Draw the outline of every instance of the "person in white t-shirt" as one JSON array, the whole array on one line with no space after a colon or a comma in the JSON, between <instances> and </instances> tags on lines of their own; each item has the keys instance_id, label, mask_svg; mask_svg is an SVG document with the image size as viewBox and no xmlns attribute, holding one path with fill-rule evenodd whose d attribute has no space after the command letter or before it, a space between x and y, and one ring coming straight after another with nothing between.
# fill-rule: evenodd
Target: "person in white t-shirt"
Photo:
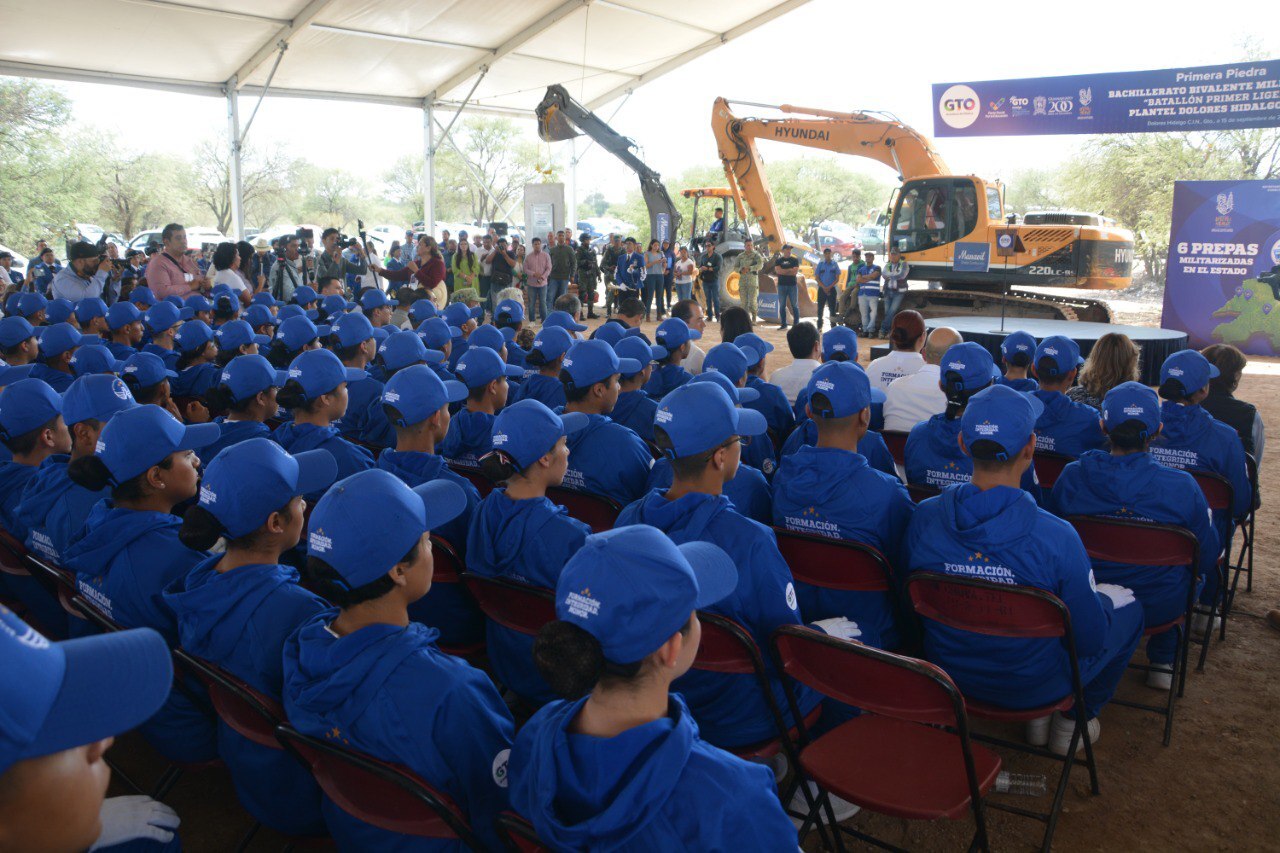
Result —
<instances>
[{"instance_id":1,"label":"person in white t-shirt","mask_svg":"<svg viewBox=\"0 0 1280 853\"><path fill-rule=\"evenodd\" d=\"M695 299L683 299L671 306L671 316L685 321L689 328L703 333L707 325L702 307ZM690 340L690 353L682 360L682 366L691 374L696 375L702 372L702 368L705 352L698 347L697 342Z\"/></svg>"},{"instance_id":2,"label":"person in white t-shirt","mask_svg":"<svg viewBox=\"0 0 1280 853\"><path fill-rule=\"evenodd\" d=\"M239 273L240 257L234 242L227 241L218 244L213 253L212 264L216 272L212 280L212 285L225 284L232 290L237 292L241 302L246 305L250 302L252 295L246 285L245 280Z\"/></svg>"},{"instance_id":3,"label":"person in white t-shirt","mask_svg":"<svg viewBox=\"0 0 1280 853\"><path fill-rule=\"evenodd\" d=\"M678 257L673 266L673 281L677 294L677 300L688 300L692 298L692 292L694 277L698 265L688 256L688 251L686 247L680 247Z\"/></svg>"},{"instance_id":4,"label":"person in white t-shirt","mask_svg":"<svg viewBox=\"0 0 1280 853\"><path fill-rule=\"evenodd\" d=\"M920 350L924 348L926 329L923 317L915 310L906 310L895 314L889 335L892 352L870 362L866 371L872 385L886 391L889 385L896 379L916 373L926 364Z\"/></svg>"},{"instance_id":5,"label":"person in white t-shirt","mask_svg":"<svg viewBox=\"0 0 1280 853\"><path fill-rule=\"evenodd\" d=\"M806 322L798 322L789 329L786 336L789 349L794 360L791 364L776 370L771 374L769 381L781 389L791 404L795 404L798 396L806 387L812 374L821 364L821 336L816 326Z\"/></svg>"},{"instance_id":6,"label":"person in white t-shirt","mask_svg":"<svg viewBox=\"0 0 1280 853\"><path fill-rule=\"evenodd\" d=\"M918 423L944 411L946 407L946 397L939 385L941 360L948 348L964 341L955 329L948 327L938 327L929 334L924 351L924 364L916 373L896 379L888 386L884 408L884 430L907 432Z\"/></svg>"}]
</instances>

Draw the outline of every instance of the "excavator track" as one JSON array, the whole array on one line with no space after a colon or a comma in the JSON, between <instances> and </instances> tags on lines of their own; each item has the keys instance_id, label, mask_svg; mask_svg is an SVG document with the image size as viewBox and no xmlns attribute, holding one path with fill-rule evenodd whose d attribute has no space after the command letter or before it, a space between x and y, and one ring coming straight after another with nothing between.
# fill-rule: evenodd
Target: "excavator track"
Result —
<instances>
[{"instance_id":1,"label":"excavator track","mask_svg":"<svg viewBox=\"0 0 1280 853\"><path fill-rule=\"evenodd\" d=\"M1108 304L1099 300L1047 295L1014 290L1007 295L993 291L945 289L941 290L912 290L908 292L902 307L919 311L925 318L948 316L999 316L1002 312L1008 317L1111 323L1114 317Z\"/></svg>"}]
</instances>

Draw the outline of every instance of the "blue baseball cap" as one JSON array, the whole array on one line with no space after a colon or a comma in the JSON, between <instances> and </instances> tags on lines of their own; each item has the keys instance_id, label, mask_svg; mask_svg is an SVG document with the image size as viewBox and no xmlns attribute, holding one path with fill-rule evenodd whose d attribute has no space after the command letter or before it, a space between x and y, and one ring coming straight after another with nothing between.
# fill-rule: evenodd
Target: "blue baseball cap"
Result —
<instances>
[{"instance_id":1,"label":"blue baseball cap","mask_svg":"<svg viewBox=\"0 0 1280 853\"><path fill-rule=\"evenodd\" d=\"M727 552L708 542L693 541L677 546L665 533L648 525L632 525L589 536L564 567L556 584L556 617L588 632L600 643L605 659L618 664L637 663L658 649L688 622L693 612L720 601L734 592L738 582L738 572Z\"/></svg>"},{"instance_id":2,"label":"blue baseball cap","mask_svg":"<svg viewBox=\"0 0 1280 853\"><path fill-rule=\"evenodd\" d=\"M321 449L290 454L276 442L264 437L254 437L227 447L218 453L203 472L199 493L199 506L217 518L231 539L240 538L260 528L271 514L282 509L296 496L323 491L333 483L338 473L337 462L329 451Z\"/></svg>"},{"instance_id":3,"label":"blue baseball cap","mask_svg":"<svg viewBox=\"0 0 1280 853\"><path fill-rule=\"evenodd\" d=\"M214 339L214 333L207 323L201 320L189 320L183 324L175 334L174 342L180 351L185 353L197 351L206 344Z\"/></svg>"},{"instance_id":4,"label":"blue baseball cap","mask_svg":"<svg viewBox=\"0 0 1280 853\"><path fill-rule=\"evenodd\" d=\"M34 363L18 366L0 366L0 388L3 388L25 379L29 378L35 367Z\"/></svg>"},{"instance_id":5,"label":"blue baseball cap","mask_svg":"<svg viewBox=\"0 0 1280 853\"><path fill-rule=\"evenodd\" d=\"M478 327L472 331L467 340L470 347L485 347L497 352L504 351L507 339L501 330L495 326L486 324Z\"/></svg>"},{"instance_id":6,"label":"blue baseball cap","mask_svg":"<svg viewBox=\"0 0 1280 853\"><path fill-rule=\"evenodd\" d=\"M590 417L582 413L568 413L558 414L539 401L529 398L502 408L495 419L491 433L493 450L510 458L518 471L524 471L553 449L562 436L578 431L588 425Z\"/></svg>"},{"instance_id":7,"label":"blue baseball cap","mask_svg":"<svg viewBox=\"0 0 1280 853\"><path fill-rule=\"evenodd\" d=\"M64 322L49 326L40 338L39 346L41 357L46 359L55 357L85 344L96 344L101 343L101 339L95 335L83 335L72 325Z\"/></svg>"},{"instance_id":8,"label":"blue baseball cap","mask_svg":"<svg viewBox=\"0 0 1280 853\"><path fill-rule=\"evenodd\" d=\"M1011 333L1002 340L1000 348L1004 360L1010 361L1019 353L1027 355L1028 359L1033 359L1037 346L1037 342L1034 336L1027 332L1019 330Z\"/></svg>"},{"instance_id":9,"label":"blue baseball cap","mask_svg":"<svg viewBox=\"0 0 1280 853\"><path fill-rule=\"evenodd\" d=\"M482 319L484 315L484 310L482 306L471 308L461 302L453 302L446 307L442 315L449 325L461 327L470 321Z\"/></svg>"},{"instance_id":10,"label":"blue baseball cap","mask_svg":"<svg viewBox=\"0 0 1280 853\"><path fill-rule=\"evenodd\" d=\"M701 332L690 328L684 320L672 316L659 324L655 333L655 339L657 343L665 348L670 352L678 349L686 343L692 340L700 339L702 336Z\"/></svg>"},{"instance_id":11,"label":"blue baseball cap","mask_svg":"<svg viewBox=\"0 0 1280 853\"><path fill-rule=\"evenodd\" d=\"M664 347L649 344L639 337L632 336L620 338L613 343L613 347L619 358L634 362L640 366L634 371L623 371L623 376L634 376L655 361L666 357L668 352ZM604 337L596 337L594 341L602 341Z\"/></svg>"},{"instance_id":12,"label":"blue baseball cap","mask_svg":"<svg viewBox=\"0 0 1280 853\"><path fill-rule=\"evenodd\" d=\"M296 288L293 297L293 304L304 307L319 300L319 296L316 290L309 285L303 285Z\"/></svg>"},{"instance_id":13,"label":"blue baseball cap","mask_svg":"<svg viewBox=\"0 0 1280 853\"><path fill-rule=\"evenodd\" d=\"M1194 394L1206 386L1210 379L1219 377L1220 372L1217 366L1208 361L1200 352L1190 349L1174 352L1163 362L1160 372L1160 380L1162 385L1172 379L1178 380L1182 385L1187 396Z\"/></svg>"},{"instance_id":14,"label":"blue baseball cap","mask_svg":"<svg viewBox=\"0 0 1280 853\"><path fill-rule=\"evenodd\" d=\"M284 304L273 297L272 294L266 291L262 291L253 296L252 303L262 305L268 308L274 307L278 307Z\"/></svg>"},{"instance_id":15,"label":"blue baseball cap","mask_svg":"<svg viewBox=\"0 0 1280 853\"><path fill-rule=\"evenodd\" d=\"M331 318L349 311L357 307L357 303L349 301L341 294L333 294L324 297L321 301L321 309L325 314Z\"/></svg>"},{"instance_id":16,"label":"blue baseball cap","mask_svg":"<svg viewBox=\"0 0 1280 853\"><path fill-rule=\"evenodd\" d=\"M281 322L276 332L276 339L282 342L288 352L298 352L322 335L322 330L327 335L330 327L324 326L318 327L308 318L304 316L293 316Z\"/></svg>"},{"instance_id":17,"label":"blue baseball cap","mask_svg":"<svg viewBox=\"0 0 1280 853\"><path fill-rule=\"evenodd\" d=\"M1006 385L995 384L982 390L970 399L961 418L961 431L966 448L971 448L979 441L992 441L1001 447L995 458L1003 461L1019 453L1031 439L1037 422L1044 409L1043 402L1034 395L1017 391Z\"/></svg>"},{"instance_id":18,"label":"blue baseball cap","mask_svg":"<svg viewBox=\"0 0 1280 853\"><path fill-rule=\"evenodd\" d=\"M136 305L144 305L149 308L157 304L157 298L147 285L134 287L131 291L128 297L128 301Z\"/></svg>"},{"instance_id":19,"label":"blue baseball cap","mask_svg":"<svg viewBox=\"0 0 1280 853\"><path fill-rule=\"evenodd\" d=\"M624 326L618 323L606 322L597 328L593 334L591 339L602 340L615 346L619 341L629 337L642 337L642 331L638 328Z\"/></svg>"},{"instance_id":20,"label":"blue baseball cap","mask_svg":"<svg viewBox=\"0 0 1280 853\"><path fill-rule=\"evenodd\" d=\"M320 349L302 351L290 364L287 373L288 379L297 381L302 388L305 401L313 400L322 395L333 392L343 382L352 382L368 377L364 370L345 367L335 354L328 350Z\"/></svg>"},{"instance_id":21,"label":"blue baseball cap","mask_svg":"<svg viewBox=\"0 0 1280 853\"><path fill-rule=\"evenodd\" d=\"M972 391L987 387L999 373L989 352L976 342L963 342L949 347L945 353L940 364L942 381L955 390Z\"/></svg>"},{"instance_id":22,"label":"blue baseball cap","mask_svg":"<svg viewBox=\"0 0 1280 853\"><path fill-rule=\"evenodd\" d=\"M446 345L450 344L453 338L461 337L462 333L460 328L448 325L443 318L435 317L423 321L417 329L417 333L426 347L436 350L442 350Z\"/></svg>"},{"instance_id":23,"label":"blue baseball cap","mask_svg":"<svg viewBox=\"0 0 1280 853\"><path fill-rule=\"evenodd\" d=\"M94 297L87 297L76 302L74 312L77 319L82 325L86 325L93 319L97 317L105 317L107 313L107 305L102 299Z\"/></svg>"},{"instance_id":24,"label":"blue baseball cap","mask_svg":"<svg viewBox=\"0 0 1280 853\"><path fill-rule=\"evenodd\" d=\"M373 331L374 340L379 346L389 338L393 330L391 327L385 326L381 326L379 327L375 327Z\"/></svg>"},{"instance_id":25,"label":"blue baseball cap","mask_svg":"<svg viewBox=\"0 0 1280 853\"><path fill-rule=\"evenodd\" d=\"M1047 338L1035 348L1034 361L1037 377L1052 378L1063 376L1083 363L1084 359L1080 357L1079 346L1071 339L1065 336L1056 335ZM1049 359L1055 365L1047 370L1042 370L1040 366L1043 359Z\"/></svg>"},{"instance_id":26,"label":"blue baseball cap","mask_svg":"<svg viewBox=\"0 0 1280 853\"><path fill-rule=\"evenodd\" d=\"M517 378L524 376L524 372L519 366L506 364L497 353L490 349L482 347L469 347L457 363L455 370L456 375L471 389L480 388L500 377Z\"/></svg>"},{"instance_id":27,"label":"blue baseball cap","mask_svg":"<svg viewBox=\"0 0 1280 853\"><path fill-rule=\"evenodd\" d=\"M425 365L419 364L409 366L398 372L386 383L381 396L381 404L393 406L402 415L393 424L403 428L422 422L446 405L463 400L468 396L467 386L456 380L441 380L432 369Z\"/></svg>"},{"instance_id":28,"label":"blue baseball cap","mask_svg":"<svg viewBox=\"0 0 1280 853\"><path fill-rule=\"evenodd\" d=\"M185 300L181 315L184 320L189 320L195 317L197 313L213 312L213 304L201 294L195 294L190 296Z\"/></svg>"},{"instance_id":29,"label":"blue baseball cap","mask_svg":"<svg viewBox=\"0 0 1280 853\"><path fill-rule=\"evenodd\" d=\"M48 309L48 299L40 293L32 292L23 293L18 303L18 309L20 314L24 317L29 318L40 311Z\"/></svg>"},{"instance_id":30,"label":"blue baseball cap","mask_svg":"<svg viewBox=\"0 0 1280 853\"><path fill-rule=\"evenodd\" d=\"M185 307L185 301L181 296L175 295L171 295L165 297L162 301L168 302L181 310L181 309Z\"/></svg>"},{"instance_id":31,"label":"blue baseball cap","mask_svg":"<svg viewBox=\"0 0 1280 853\"><path fill-rule=\"evenodd\" d=\"M739 387L735 385L722 373L714 371L705 371L694 376L689 382L708 382L716 385L726 392L735 403L739 405L758 400L761 394L755 389L747 387Z\"/></svg>"},{"instance_id":32,"label":"blue baseball cap","mask_svg":"<svg viewBox=\"0 0 1280 853\"><path fill-rule=\"evenodd\" d=\"M345 349L362 343L374 337L374 328L366 315L358 313L342 314L331 326L331 335L336 336L340 347Z\"/></svg>"},{"instance_id":33,"label":"blue baseball cap","mask_svg":"<svg viewBox=\"0 0 1280 853\"><path fill-rule=\"evenodd\" d=\"M110 306L107 315L107 323L110 330L114 332L130 324L141 321L142 315L137 306L129 302L117 302Z\"/></svg>"},{"instance_id":34,"label":"blue baseball cap","mask_svg":"<svg viewBox=\"0 0 1280 853\"><path fill-rule=\"evenodd\" d=\"M172 657L164 638L153 629L145 628L94 635L53 644L7 609L0 605L0 668L5 674L0 687L0 775L20 761L54 754L130 731L153 716L168 699L172 682Z\"/></svg>"},{"instance_id":35,"label":"blue baseball cap","mask_svg":"<svg viewBox=\"0 0 1280 853\"><path fill-rule=\"evenodd\" d=\"M36 336L34 328L25 318L18 316L11 316L0 319L0 347L8 348L16 346Z\"/></svg>"},{"instance_id":36,"label":"blue baseball cap","mask_svg":"<svg viewBox=\"0 0 1280 853\"><path fill-rule=\"evenodd\" d=\"M546 317L543 322L543 328L552 327L558 327L563 328L572 332L584 331L589 327L579 323L568 312L562 311L551 311Z\"/></svg>"},{"instance_id":37,"label":"blue baseball cap","mask_svg":"<svg viewBox=\"0 0 1280 853\"><path fill-rule=\"evenodd\" d=\"M308 555L322 560L334 568L349 587L358 588L385 576L428 531L438 528L460 515L466 508L465 492L454 482L437 479L411 489L401 480L384 469L368 469L335 483L316 505L309 519Z\"/></svg>"},{"instance_id":38,"label":"blue baseball cap","mask_svg":"<svg viewBox=\"0 0 1280 853\"><path fill-rule=\"evenodd\" d=\"M63 418L68 427L87 420L109 421L116 413L130 409L137 405L131 391L119 377L107 374L83 376L74 381L63 395Z\"/></svg>"},{"instance_id":39,"label":"blue baseball cap","mask_svg":"<svg viewBox=\"0 0 1280 853\"><path fill-rule=\"evenodd\" d=\"M378 348L378 356L387 369L395 371L420 363L442 363L445 357L442 352L427 349L418 335L410 331L394 331Z\"/></svg>"},{"instance_id":40,"label":"blue baseball cap","mask_svg":"<svg viewBox=\"0 0 1280 853\"><path fill-rule=\"evenodd\" d=\"M184 425L163 408L153 405L141 405L118 413L103 429L96 446L96 454L108 468L114 485L119 485L138 476L176 452L195 450L210 445L221 436L221 426L216 423Z\"/></svg>"},{"instance_id":41,"label":"blue baseball cap","mask_svg":"<svg viewBox=\"0 0 1280 853\"><path fill-rule=\"evenodd\" d=\"M243 319L256 329L266 325L274 327L277 323L275 315L271 312L270 308L262 304L254 303L247 307L243 315Z\"/></svg>"},{"instance_id":42,"label":"blue baseball cap","mask_svg":"<svg viewBox=\"0 0 1280 853\"><path fill-rule=\"evenodd\" d=\"M220 350L233 350L249 344L256 344L260 347L270 345L271 338L265 335L260 335L255 333L252 326L246 321L236 319L223 324L215 333Z\"/></svg>"},{"instance_id":43,"label":"blue baseball cap","mask_svg":"<svg viewBox=\"0 0 1280 853\"><path fill-rule=\"evenodd\" d=\"M360 303L363 310L368 311L384 307L395 307L399 305L398 300L389 298L386 293L380 290L371 288L366 290L360 297Z\"/></svg>"},{"instance_id":44,"label":"blue baseball cap","mask_svg":"<svg viewBox=\"0 0 1280 853\"><path fill-rule=\"evenodd\" d=\"M70 359L70 363L77 377L88 375L107 374L114 374L119 373L123 366L123 362L117 360L111 352L103 345L95 344L80 346Z\"/></svg>"},{"instance_id":45,"label":"blue baseball cap","mask_svg":"<svg viewBox=\"0 0 1280 853\"><path fill-rule=\"evenodd\" d=\"M41 379L25 378L7 386L5 391L0 397L0 440L9 440L25 434L42 426L62 413L62 397Z\"/></svg>"},{"instance_id":46,"label":"blue baseball cap","mask_svg":"<svg viewBox=\"0 0 1280 853\"><path fill-rule=\"evenodd\" d=\"M569 332L562 327L548 327L544 325L535 339L531 351L538 351L548 363L564 355L572 347L574 340Z\"/></svg>"},{"instance_id":47,"label":"blue baseball cap","mask_svg":"<svg viewBox=\"0 0 1280 853\"><path fill-rule=\"evenodd\" d=\"M824 361L836 360L840 356L846 356L849 361L856 361L858 356L858 337L854 330L845 326L835 326L822 335L822 349Z\"/></svg>"},{"instance_id":48,"label":"blue baseball cap","mask_svg":"<svg viewBox=\"0 0 1280 853\"><path fill-rule=\"evenodd\" d=\"M416 324L420 325L427 320L438 317L439 313L434 304L430 299L423 298L415 301L409 309L409 314L412 322Z\"/></svg>"},{"instance_id":49,"label":"blue baseball cap","mask_svg":"<svg viewBox=\"0 0 1280 853\"><path fill-rule=\"evenodd\" d=\"M520 301L513 299L504 299L499 302L494 311L495 320L501 319L507 322L523 322L525 319L525 312L524 307Z\"/></svg>"},{"instance_id":50,"label":"blue baseball cap","mask_svg":"<svg viewBox=\"0 0 1280 853\"><path fill-rule=\"evenodd\" d=\"M234 402L239 402L273 387L283 387L287 380L288 376L286 371L277 370L262 354L246 354L234 357L222 370L218 383L229 390Z\"/></svg>"},{"instance_id":51,"label":"blue baseball cap","mask_svg":"<svg viewBox=\"0 0 1280 853\"><path fill-rule=\"evenodd\" d=\"M277 320L281 323L286 320L295 317L305 317L314 321L318 318L318 312L314 310L308 311L299 305L293 304L287 304L280 308L277 314Z\"/></svg>"},{"instance_id":52,"label":"blue baseball cap","mask_svg":"<svg viewBox=\"0 0 1280 853\"><path fill-rule=\"evenodd\" d=\"M873 403L883 403L887 397L881 389L872 387L865 371L853 362L827 362L814 371L806 388L810 398L816 393L823 394L832 404L831 413L823 412L824 417L839 418L851 416L867 408Z\"/></svg>"},{"instance_id":53,"label":"blue baseball cap","mask_svg":"<svg viewBox=\"0 0 1280 853\"><path fill-rule=\"evenodd\" d=\"M755 333L744 333L736 337L732 342L741 348L749 348L755 350L759 355L761 360L775 349L773 345Z\"/></svg>"},{"instance_id":54,"label":"blue baseball cap","mask_svg":"<svg viewBox=\"0 0 1280 853\"><path fill-rule=\"evenodd\" d=\"M19 309L22 293L16 291L7 295L4 299L4 313L8 316L16 315Z\"/></svg>"},{"instance_id":55,"label":"blue baseball cap","mask_svg":"<svg viewBox=\"0 0 1280 853\"><path fill-rule=\"evenodd\" d=\"M1128 381L1115 386L1107 392L1103 399L1101 407L1103 425L1108 432L1128 421L1138 421L1143 425L1146 437L1155 437L1162 423L1161 403L1156 392L1150 388L1136 381Z\"/></svg>"},{"instance_id":56,"label":"blue baseball cap","mask_svg":"<svg viewBox=\"0 0 1280 853\"><path fill-rule=\"evenodd\" d=\"M720 343L707 351L703 364L703 371L721 372L736 385L745 377L748 369L760 362L761 355L754 349L744 349L732 343Z\"/></svg>"},{"instance_id":57,"label":"blue baseball cap","mask_svg":"<svg viewBox=\"0 0 1280 853\"><path fill-rule=\"evenodd\" d=\"M74 305L70 300L59 298L50 301L46 312L46 322L51 325L68 321L74 314Z\"/></svg>"},{"instance_id":58,"label":"blue baseball cap","mask_svg":"<svg viewBox=\"0 0 1280 853\"><path fill-rule=\"evenodd\" d=\"M753 436L767 432L767 422L762 414L752 409L738 408L726 392L709 382L689 382L666 395L659 403L654 422L655 428L661 427L673 444L667 455L677 458L693 456L721 445L733 436Z\"/></svg>"},{"instance_id":59,"label":"blue baseball cap","mask_svg":"<svg viewBox=\"0 0 1280 853\"><path fill-rule=\"evenodd\" d=\"M230 312L233 316L238 317L241 311L241 304L234 291L228 290L224 292L219 292L216 288L213 292L214 310L220 312Z\"/></svg>"},{"instance_id":60,"label":"blue baseball cap","mask_svg":"<svg viewBox=\"0 0 1280 853\"><path fill-rule=\"evenodd\" d=\"M169 302L160 302L149 309L144 316L144 325L153 335L167 331L182 322L181 311Z\"/></svg>"},{"instance_id":61,"label":"blue baseball cap","mask_svg":"<svg viewBox=\"0 0 1280 853\"><path fill-rule=\"evenodd\" d=\"M629 358L620 358L611 346L605 341L589 340L576 342L567 353L563 362L563 368L569 375L575 387L584 388L602 381L615 374L625 374L630 375L640 371L645 363Z\"/></svg>"},{"instance_id":62,"label":"blue baseball cap","mask_svg":"<svg viewBox=\"0 0 1280 853\"><path fill-rule=\"evenodd\" d=\"M121 376L134 376L140 388L150 388L167 379L177 378L177 373L166 368L162 358L150 352L138 352L126 359L121 370Z\"/></svg>"}]
</instances>

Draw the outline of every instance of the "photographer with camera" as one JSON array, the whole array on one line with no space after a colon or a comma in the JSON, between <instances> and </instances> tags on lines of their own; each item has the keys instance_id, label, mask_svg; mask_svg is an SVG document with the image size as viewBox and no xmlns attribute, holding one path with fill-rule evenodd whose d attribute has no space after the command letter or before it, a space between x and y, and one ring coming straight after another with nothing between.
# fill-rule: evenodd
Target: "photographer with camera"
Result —
<instances>
[{"instance_id":1,"label":"photographer with camera","mask_svg":"<svg viewBox=\"0 0 1280 853\"><path fill-rule=\"evenodd\" d=\"M56 273L51 287L54 299L66 299L74 303L87 298L102 298L107 289L110 274L113 268L113 262L93 244L83 241L70 244L68 252L68 265Z\"/></svg>"},{"instance_id":2,"label":"photographer with camera","mask_svg":"<svg viewBox=\"0 0 1280 853\"><path fill-rule=\"evenodd\" d=\"M211 287L209 280L201 271L195 260L188 255L187 235L184 226L170 222L161 232L162 250L151 257L147 267L147 281L157 300L175 295L184 298L197 293L207 293Z\"/></svg>"},{"instance_id":3,"label":"photographer with camera","mask_svg":"<svg viewBox=\"0 0 1280 853\"><path fill-rule=\"evenodd\" d=\"M345 281L348 275L362 276L368 273L368 266L364 249L357 240L343 238L339 229L330 227L322 232L321 241L323 249L316 258L315 280L336 277ZM354 255L354 260L348 260L343 254L343 248L350 248Z\"/></svg>"},{"instance_id":4,"label":"photographer with camera","mask_svg":"<svg viewBox=\"0 0 1280 853\"><path fill-rule=\"evenodd\" d=\"M272 264L268 280L268 290L274 298L282 302L290 302L297 288L305 284L314 273L314 262L309 253L304 256L302 252L301 232L280 238L283 248L283 255Z\"/></svg>"}]
</instances>

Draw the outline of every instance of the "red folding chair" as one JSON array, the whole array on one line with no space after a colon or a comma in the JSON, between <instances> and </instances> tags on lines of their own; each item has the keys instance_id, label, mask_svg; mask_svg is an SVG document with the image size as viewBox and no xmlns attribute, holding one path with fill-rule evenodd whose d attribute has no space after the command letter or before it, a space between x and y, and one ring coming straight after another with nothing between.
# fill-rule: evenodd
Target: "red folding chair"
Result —
<instances>
[{"instance_id":1,"label":"red folding chair","mask_svg":"<svg viewBox=\"0 0 1280 853\"><path fill-rule=\"evenodd\" d=\"M1219 641L1226 640L1229 562L1233 544L1231 535L1226 542L1220 543L1220 551L1217 563L1219 594L1216 601L1209 608L1210 628L1206 634L1198 671L1203 669L1204 661L1212 631L1212 619L1215 615L1221 618ZM1234 491L1232 485L1224 476L1208 471L1187 469L1200 487L1210 510L1216 514L1220 512L1230 513L1234 503ZM1234 520L1231 528L1232 534L1238 520Z\"/></svg>"},{"instance_id":2,"label":"red folding chair","mask_svg":"<svg viewBox=\"0 0 1280 853\"><path fill-rule=\"evenodd\" d=\"M615 501L607 497L560 487L548 487L547 496L553 503L564 506L571 516L585 523L597 533L612 529L622 507Z\"/></svg>"},{"instance_id":3,"label":"red folding chair","mask_svg":"<svg viewBox=\"0 0 1280 853\"><path fill-rule=\"evenodd\" d=\"M462 576L465 571L464 561L450 542L438 535L432 534L431 539L434 563L433 584L458 585L464 588ZM439 648L447 653L458 657L469 658L482 654L487 646L482 640L474 643L457 645L447 644L439 644ZM478 607L468 591L466 595L472 608ZM478 620L478 608L475 613Z\"/></svg>"},{"instance_id":4,"label":"red folding chair","mask_svg":"<svg viewBox=\"0 0 1280 853\"><path fill-rule=\"evenodd\" d=\"M461 576L464 583L475 599L486 618L509 629L535 638L542 626L556 619L553 591L501 578L487 577L464 571Z\"/></svg>"},{"instance_id":5,"label":"red folding chair","mask_svg":"<svg viewBox=\"0 0 1280 853\"><path fill-rule=\"evenodd\" d=\"M488 495L495 487L495 483L481 473L478 469L450 463L448 468L465 479L476 487L482 499Z\"/></svg>"},{"instance_id":6,"label":"red folding chair","mask_svg":"<svg viewBox=\"0 0 1280 853\"><path fill-rule=\"evenodd\" d=\"M1060 599L1048 592L1036 588L996 583L979 579L919 571L908 579L908 588L915 612L923 619L953 628L988 637L1061 640L1067 649L1071 665L1072 691L1054 702L1028 709L1013 709L965 697L966 712L974 718L1003 722L1024 723L1073 708L1084 708L1083 690L1075 639L1069 611ZM1092 743L1087 739L1085 721L1078 716L1066 756L1060 756L1047 749L999 738L974 734L975 739L1062 762L1063 766L1049 812L1035 812L996 802L988 803L992 807L1039 820L1046 824L1041 850L1050 849L1080 739L1085 738L1086 762L1093 794L1100 793L1096 763Z\"/></svg>"},{"instance_id":7,"label":"red folding chair","mask_svg":"<svg viewBox=\"0 0 1280 853\"><path fill-rule=\"evenodd\" d=\"M906 488L910 496L914 503L918 504L941 493L941 489L934 486L922 484L915 484L907 483Z\"/></svg>"},{"instance_id":8,"label":"red folding chair","mask_svg":"<svg viewBox=\"0 0 1280 853\"><path fill-rule=\"evenodd\" d=\"M1075 461L1074 457L1049 451L1038 451L1034 453L1033 462L1037 478L1041 487L1046 490L1051 489L1065 467Z\"/></svg>"},{"instance_id":9,"label":"red folding chair","mask_svg":"<svg viewBox=\"0 0 1280 853\"><path fill-rule=\"evenodd\" d=\"M514 812L506 811L498 815L496 822L499 835L509 853L551 853L551 848L547 847L537 836L531 823Z\"/></svg>"},{"instance_id":10,"label":"red folding chair","mask_svg":"<svg viewBox=\"0 0 1280 853\"><path fill-rule=\"evenodd\" d=\"M906 443L909 433L900 431L882 430L880 434L890 452L892 457L897 465L901 466L905 466L905 449Z\"/></svg>"},{"instance_id":11,"label":"red folding chair","mask_svg":"<svg viewBox=\"0 0 1280 853\"><path fill-rule=\"evenodd\" d=\"M353 444L369 451L376 461L385 448L383 445L377 444L360 439L348 437L343 438Z\"/></svg>"},{"instance_id":12,"label":"red folding chair","mask_svg":"<svg viewBox=\"0 0 1280 853\"><path fill-rule=\"evenodd\" d=\"M1196 606L1196 591L1199 561L1199 542L1189 530L1177 526L1094 516L1069 516L1068 520L1076 530L1091 560L1132 566L1173 566L1175 571L1187 570L1190 579L1185 611L1176 618L1160 625L1144 626L1144 637L1177 627L1181 627L1181 637L1176 647L1173 674L1177 690L1171 690L1165 707L1117 699L1111 700L1114 704L1141 709L1165 716L1164 745L1170 744L1173 721L1175 697L1183 696L1189 653L1189 625ZM1209 641L1207 636L1203 643L1197 669L1203 670ZM1153 669L1152 665L1130 663L1131 668L1147 671Z\"/></svg>"},{"instance_id":13,"label":"red folding chair","mask_svg":"<svg viewBox=\"0 0 1280 853\"><path fill-rule=\"evenodd\" d=\"M485 849L452 799L404 767L372 757L331 741L302 734L288 724L282 724L275 731L281 744L307 765L323 791L333 802L349 814L375 827L390 832L424 838L457 839L470 849L480 851Z\"/></svg>"},{"instance_id":14,"label":"red folding chair","mask_svg":"<svg viewBox=\"0 0 1280 853\"><path fill-rule=\"evenodd\" d=\"M837 850L844 851L841 832L884 848L897 849L852 827L836 825L828 794L884 815L913 820L958 819L971 812L976 826L970 848L989 849L983 799L994 784L1002 763L997 753L971 741L963 697L945 672L932 664L834 637L808 627L787 625L773 632L773 653L781 670L796 681L837 700L864 710L863 714L814 739L801 725L800 771L820 787L819 805L827 822L833 827ZM796 709L795 690L785 681L793 715Z\"/></svg>"}]
</instances>

